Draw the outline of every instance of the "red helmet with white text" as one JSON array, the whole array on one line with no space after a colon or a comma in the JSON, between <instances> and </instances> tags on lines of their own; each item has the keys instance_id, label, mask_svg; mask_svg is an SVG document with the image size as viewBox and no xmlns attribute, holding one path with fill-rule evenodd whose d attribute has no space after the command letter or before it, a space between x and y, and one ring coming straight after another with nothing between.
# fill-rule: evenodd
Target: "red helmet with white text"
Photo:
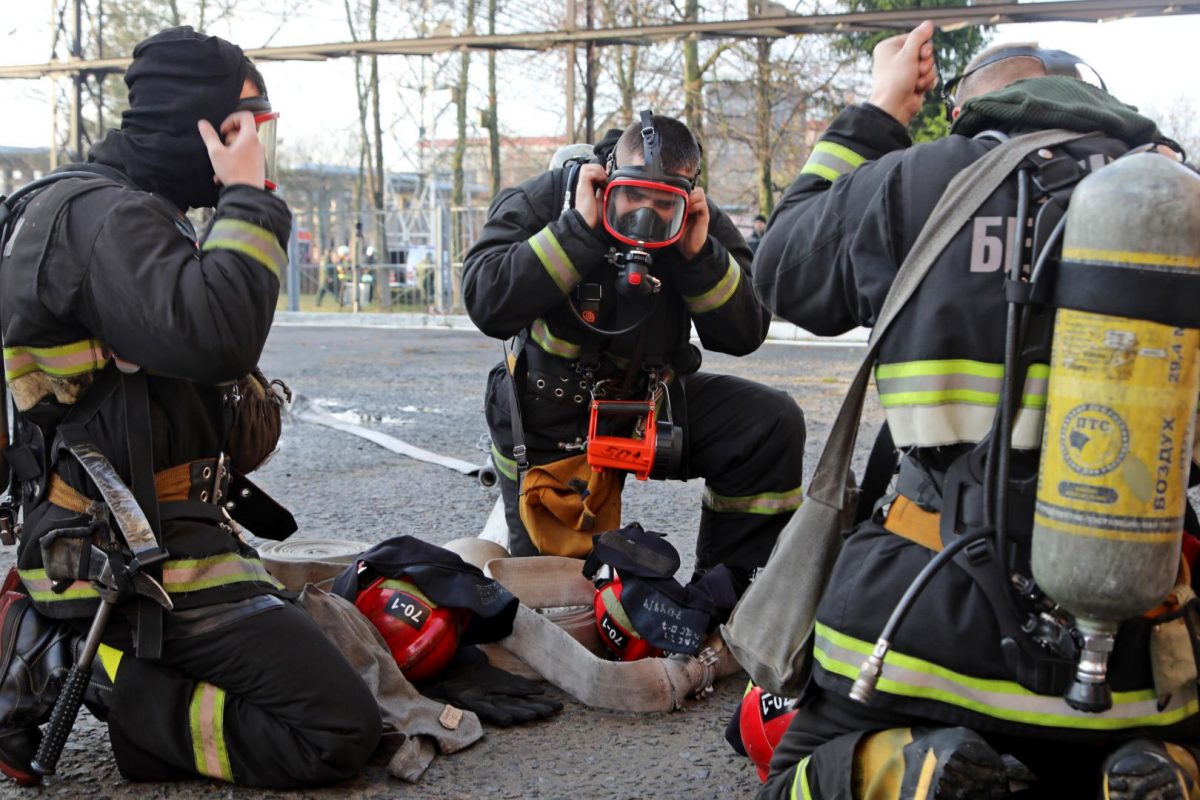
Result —
<instances>
[{"instance_id":1,"label":"red helmet with white text","mask_svg":"<svg viewBox=\"0 0 1200 800\"><path fill-rule=\"evenodd\" d=\"M372 582L358 594L354 604L381 633L402 672L409 681L418 682L437 677L452 659L457 649L460 635L470 618L470 611L439 607L431 601L409 580L380 577Z\"/></svg>"}]
</instances>

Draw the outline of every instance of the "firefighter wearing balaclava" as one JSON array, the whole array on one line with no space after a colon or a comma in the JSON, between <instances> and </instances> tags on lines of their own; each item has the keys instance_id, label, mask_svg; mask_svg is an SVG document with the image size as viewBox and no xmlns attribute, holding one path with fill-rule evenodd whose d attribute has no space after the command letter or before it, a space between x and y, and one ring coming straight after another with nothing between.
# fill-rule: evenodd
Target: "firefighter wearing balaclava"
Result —
<instances>
[{"instance_id":1,"label":"firefighter wearing balaclava","mask_svg":"<svg viewBox=\"0 0 1200 800\"><path fill-rule=\"evenodd\" d=\"M1079 57L1033 45L998 46L975 57L961 78L945 81L952 134L938 141L912 145L906 127L936 82L932 23L877 45L870 101L849 106L833 120L777 208L758 251L755 289L774 312L816 333L830 335L879 322L885 296L942 196L957 176L970 185L976 165L1004 141L1033 130L1076 139L1032 151L946 244L881 339L874 379L900 463L879 503L860 506L859 524L848 532L815 615L811 675L788 731L776 748L761 798L1005 798L1193 798L1200 795L1196 750L1200 735L1195 673L1195 600L1188 576L1199 542L1181 534L1184 512L1165 524L1136 513L1094 528L1082 512L1071 518L1081 554L1108 542L1171 542L1165 584L1149 607L1124 616L1104 673L1101 657L1082 658L1098 637L1085 633L1072 597L1082 585L1115 599L1137 594L1127 581L1143 567L1135 556L1100 566L1070 556L1037 563L1041 520L1071 495L1116 510L1134 499L1153 502L1153 491L1113 489L1099 479L1137 480L1151 471L1121 436L1155 415L1153 404L1117 416L1106 393L1129 372L1157 369L1168 379L1171 347L1159 350L1138 321L1178 304L1195 311L1195 290L1164 292L1155 283L1200 265L1191 236L1086 248L1072 245L1076 229L1107 236L1120 220L1162 220L1162 230L1184 231L1193 223L1197 179L1172 156L1146 153L1162 140L1154 123L1111 96ZM1057 270L1059 292L1106 281L1111 257L1145 269L1122 290L1097 292L1115 313L1097 339L1082 323L1060 324L1073 302L1039 296L1047 270ZM1063 424L1056 381L1085 374L1100 374L1091 392L1067 404L1091 429ZM1174 470L1187 463L1194 382L1164 446ZM930 574L902 625L888 622L918 574L937 559L945 566ZM1183 185L1185 191L1147 204L1136 192ZM1077 462L1051 479L1038 468L1065 456ZM1112 220L1089 218L1100 185ZM1048 573L1081 572L1076 588L1044 580ZM1185 470L1161 478L1180 498ZM1173 393L1170 380L1143 397ZM1113 178L1147 173L1149 182ZM1073 359L1051 356L1075 347Z\"/></svg>"},{"instance_id":2,"label":"firefighter wearing balaclava","mask_svg":"<svg viewBox=\"0 0 1200 800\"><path fill-rule=\"evenodd\" d=\"M589 437L589 412L594 400L639 401L657 399L660 427L669 409L675 437L660 436L657 463L638 477L706 479L695 563L699 572L726 563L743 586L750 571L764 563L783 524L800 504L804 424L800 409L787 394L737 377L700 372L700 351L688 341L692 324L705 350L745 356L763 343L771 319L751 290L751 252L731 220L695 185L702 153L691 132L678 120L646 112L623 132L611 130L590 163L551 170L497 196L480 237L464 261L463 294L470 317L488 336L510 340L508 363L491 371L486 396L486 413L506 511L512 554L587 555L594 535L620 526L621 469L602 470L600 480L583 460ZM609 422L618 436L641 437L626 417L599 421L598 434ZM560 537L541 531L545 508L554 509L565 530ZM529 503L549 482L557 495Z\"/></svg>"},{"instance_id":3,"label":"firefighter wearing balaclava","mask_svg":"<svg viewBox=\"0 0 1200 800\"><path fill-rule=\"evenodd\" d=\"M84 703L107 724L116 762L126 778L155 781L207 777L243 785L288 788L322 784L356 775L377 744L381 724L376 703L356 673L307 616L293 604L228 521L254 493L232 490L226 438L241 405L232 382L255 367L272 321L290 226L289 208L270 192L268 128L274 116L261 77L236 45L178 27L139 43L125 77L131 102L121 124L67 171L86 173L42 187L9 221L0 263L0 309L7 383L17 412L13 448L8 451L13 501L24 515L18 552L19 584L6 583L0 611L0 770L23 785L38 782L34 757L65 672L73 663L98 600L94 578L106 553L120 594L91 673ZM76 453L89 452L132 491L154 536L117 553L114 521L131 513L111 504ZM215 222L199 243L184 211L215 207ZM67 553L76 553L80 580L55 580L48 570ZM150 576L172 601L158 606L135 590Z\"/></svg>"}]
</instances>

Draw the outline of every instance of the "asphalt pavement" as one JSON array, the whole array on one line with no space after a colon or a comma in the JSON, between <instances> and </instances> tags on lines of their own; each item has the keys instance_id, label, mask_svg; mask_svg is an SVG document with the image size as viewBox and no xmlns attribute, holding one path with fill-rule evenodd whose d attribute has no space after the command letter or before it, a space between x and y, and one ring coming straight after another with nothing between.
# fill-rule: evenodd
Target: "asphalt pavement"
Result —
<instances>
[{"instance_id":1,"label":"asphalt pavement","mask_svg":"<svg viewBox=\"0 0 1200 800\"><path fill-rule=\"evenodd\" d=\"M185 798L494 798L716 798L753 796L759 784L752 765L725 745L722 732L744 689L744 677L723 680L713 695L676 713L640 715L593 711L550 688L566 708L552 720L508 729L489 728L484 739L459 754L437 758L419 784L409 785L388 777L383 765L373 765L355 781L319 790L281 793L241 789L205 780L173 784L132 784L119 778L103 726L83 713L56 776L40 789L18 790L10 784L0 786L1 797ZM263 370L347 421L378 430L425 449L477 463L485 458L478 444L485 431L482 402L486 373L501 357L500 343L471 330L275 325L262 360ZM438 544L479 533L499 492L457 472L397 455L369 442L326 427L287 420L280 450L254 479L294 512L301 529L297 536L357 540L369 545L399 534L411 534ZM864 349L769 343L753 355L739 359L706 353L704 369L741 375L787 391L800 403L807 416L806 481ZM668 534L691 572L702 482L628 482L624 496L625 519ZM882 416L871 399L865 425L877 425ZM867 432L858 445L858 470L871 441ZM0 553L0 566L12 562L13 550Z\"/></svg>"}]
</instances>

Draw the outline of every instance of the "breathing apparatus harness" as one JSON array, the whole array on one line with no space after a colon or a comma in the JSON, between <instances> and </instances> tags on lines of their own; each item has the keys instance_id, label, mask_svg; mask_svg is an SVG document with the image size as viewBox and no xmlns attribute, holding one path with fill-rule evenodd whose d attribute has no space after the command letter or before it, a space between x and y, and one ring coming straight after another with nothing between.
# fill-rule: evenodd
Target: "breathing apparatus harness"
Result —
<instances>
[{"instance_id":1,"label":"breathing apparatus harness","mask_svg":"<svg viewBox=\"0 0 1200 800\"><path fill-rule=\"evenodd\" d=\"M1078 292L1058 276L1069 267L1059 255L1067 220L1064 212L1079 181L1104 163L1079 162L1065 153L1044 149L1026 158L1017 171L1017 227L1022 233L1033 216L1033 231L1027 247L1025 235L1016 235L1006 266L1005 295L1007 301L1002 388L990 434L949 466L943 482L940 537L943 547L916 576L892 612L850 692L852 699L868 704L880 676L884 658L906 614L937 571L952 561L971 577L987 598L1001 633L1001 651L1007 668L1021 686L1041 695L1063 695L1071 708L1098 713L1111 707L1111 695L1105 683L1107 645L1079 627L1073 614L1051 599L1034 580L1016 569L1017 545L1009 536L1014 506L1032 513L1032 504L1012 503L1012 432L1027 371L1033 362L1049 363L1054 306L1086 307L1077 298L1065 299ZM1145 301L1136 301L1120 315L1145 315ZM1004 134L988 131L976 137L1007 139ZM1149 150L1148 145L1130 151L1126 156Z\"/></svg>"}]
</instances>

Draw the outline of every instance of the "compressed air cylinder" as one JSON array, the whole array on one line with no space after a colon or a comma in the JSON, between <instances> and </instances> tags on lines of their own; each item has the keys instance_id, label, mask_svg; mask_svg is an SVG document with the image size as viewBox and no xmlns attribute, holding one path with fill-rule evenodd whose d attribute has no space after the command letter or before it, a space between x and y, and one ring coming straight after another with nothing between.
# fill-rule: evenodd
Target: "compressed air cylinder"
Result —
<instances>
[{"instance_id":1,"label":"compressed air cylinder","mask_svg":"<svg viewBox=\"0 0 1200 800\"><path fill-rule=\"evenodd\" d=\"M1197 366L1200 331L1131 317L1147 313L1130 305L1127 317L1060 308L1056 313L1032 547L1032 570L1037 583L1057 603L1076 616L1081 632L1108 638L1107 650L1120 621L1140 615L1158 605L1174 586L1179 563L1187 477L1193 440L1200 373ZM1146 153L1121 159L1084 179L1072 194L1061 258L1072 270L1061 273L1060 280L1097 281L1111 270L1135 271L1143 286L1172 272L1197 287L1191 276L1200 277L1200 177L1164 156ZM1109 291L1105 303L1126 302L1137 295L1136 288L1115 299Z\"/></svg>"}]
</instances>

